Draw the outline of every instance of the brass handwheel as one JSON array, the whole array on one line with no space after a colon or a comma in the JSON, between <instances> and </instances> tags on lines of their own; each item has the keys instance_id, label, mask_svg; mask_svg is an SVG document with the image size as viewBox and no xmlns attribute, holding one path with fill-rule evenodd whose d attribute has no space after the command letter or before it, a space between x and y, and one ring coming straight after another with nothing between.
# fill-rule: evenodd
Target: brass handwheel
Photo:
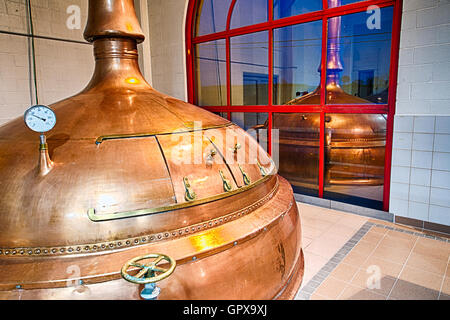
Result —
<instances>
[{"instance_id":1,"label":"brass handwheel","mask_svg":"<svg viewBox=\"0 0 450 320\"><path fill-rule=\"evenodd\" d=\"M143 256L137 257L127 262L121 269L121 274L124 279L132 283L139 284L146 284L158 282L170 276L176 268L176 261L172 258L163 254L150 254ZM159 265L162 261L166 261L163 265ZM164 265L168 263L168 268Z\"/></svg>"}]
</instances>

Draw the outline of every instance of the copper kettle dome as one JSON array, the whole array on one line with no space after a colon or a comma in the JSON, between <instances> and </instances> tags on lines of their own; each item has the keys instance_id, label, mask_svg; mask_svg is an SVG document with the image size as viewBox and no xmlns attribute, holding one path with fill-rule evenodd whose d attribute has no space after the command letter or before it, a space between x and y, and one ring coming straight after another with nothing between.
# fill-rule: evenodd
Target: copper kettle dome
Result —
<instances>
[{"instance_id":1,"label":"copper kettle dome","mask_svg":"<svg viewBox=\"0 0 450 320\"><path fill-rule=\"evenodd\" d=\"M172 257L177 264L175 272L161 284L161 299L256 299L293 298L301 282L303 271L303 258L298 210L289 183L276 174L276 167L266 152L246 133L233 123L197 107L158 92L149 86L141 74L138 65L137 43L145 40L135 14L133 0L90 0L85 38L93 43L96 65L92 80L82 92L50 106L57 118L56 126L47 135L47 146L39 148L39 135L27 129L21 118L0 127L0 272L0 298L58 299L138 299L142 286L130 283L121 278L121 268L129 260L140 255L159 253ZM69 271L74 265L79 272L74 279ZM68 285L73 278L76 287Z\"/></svg>"}]
</instances>

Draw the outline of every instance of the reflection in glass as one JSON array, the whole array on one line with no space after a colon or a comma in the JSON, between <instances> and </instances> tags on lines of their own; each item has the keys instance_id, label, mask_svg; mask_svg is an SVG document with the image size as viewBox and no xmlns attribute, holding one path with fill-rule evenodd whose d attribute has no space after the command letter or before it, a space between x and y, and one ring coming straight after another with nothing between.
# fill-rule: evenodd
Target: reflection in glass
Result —
<instances>
[{"instance_id":1,"label":"reflection in glass","mask_svg":"<svg viewBox=\"0 0 450 320\"><path fill-rule=\"evenodd\" d=\"M197 12L195 31L196 36L204 35L218 32L225 31L226 27L227 18L229 7L231 3L231 0L203 0L199 2L199 8Z\"/></svg>"},{"instance_id":2,"label":"reflection in glass","mask_svg":"<svg viewBox=\"0 0 450 320\"><path fill-rule=\"evenodd\" d=\"M274 54L273 52L274 60L273 68L274 76L274 88L277 92L273 96L273 104L278 105L285 104L296 98L303 96L314 91L320 82L320 75L317 71L320 64L321 49L322 25L321 20L307 23L275 29L274 32ZM317 101L311 100L307 101L307 104L320 104L320 96L318 96Z\"/></svg>"},{"instance_id":3,"label":"reflection in glass","mask_svg":"<svg viewBox=\"0 0 450 320\"><path fill-rule=\"evenodd\" d=\"M267 153L268 137L268 113L254 113L232 112L231 115L231 121L238 125L254 138L261 146Z\"/></svg>"},{"instance_id":4,"label":"reflection in glass","mask_svg":"<svg viewBox=\"0 0 450 320\"><path fill-rule=\"evenodd\" d=\"M226 77L226 48L225 39L213 41L199 44L195 46L196 96L196 103L201 106L223 106L227 104Z\"/></svg>"},{"instance_id":5,"label":"reflection in glass","mask_svg":"<svg viewBox=\"0 0 450 320\"><path fill-rule=\"evenodd\" d=\"M225 119L228 119L228 113L226 112L212 112L215 114Z\"/></svg>"},{"instance_id":6,"label":"reflection in glass","mask_svg":"<svg viewBox=\"0 0 450 320\"><path fill-rule=\"evenodd\" d=\"M273 13L274 15L274 19L278 19L297 15L301 14L315 11L322 10L322 0L312 0L308 1L300 0L274 0L274 9Z\"/></svg>"},{"instance_id":7,"label":"reflection in glass","mask_svg":"<svg viewBox=\"0 0 450 320\"><path fill-rule=\"evenodd\" d=\"M392 6L380 9L380 25L372 25L368 19L370 16L365 12L357 13L329 19L327 75L327 103L336 104L367 103L376 103L387 104L388 98L391 39L393 12ZM355 97L351 100L348 95Z\"/></svg>"},{"instance_id":8,"label":"reflection in glass","mask_svg":"<svg viewBox=\"0 0 450 320\"><path fill-rule=\"evenodd\" d=\"M328 7L331 8L337 7L343 5L345 5L353 3L365 1L366 0L328 0Z\"/></svg>"},{"instance_id":9,"label":"reflection in glass","mask_svg":"<svg viewBox=\"0 0 450 320\"><path fill-rule=\"evenodd\" d=\"M254 33L231 38L231 85L232 105L268 105L268 82L269 78L268 71L268 31Z\"/></svg>"},{"instance_id":10,"label":"reflection in glass","mask_svg":"<svg viewBox=\"0 0 450 320\"><path fill-rule=\"evenodd\" d=\"M230 29L232 29L265 22L268 20L268 0L237 0L234 7L232 14L230 25Z\"/></svg>"},{"instance_id":11,"label":"reflection in glass","mask_svg":"<svg viewBox=\"0 0 450 320\"><path fill-rule=\"evenodd\" d=\"M278 146L274 138L272 154L278 153L279 163L279 174L288 180L293 185L294 192L318 196L319 174L320 114L296 113L273 113L273 122L272 137L278 137Z\"/></svg>"},{"instance_id":12,"label":"reflection in glass","mask_svg":"<svg viewBox=\"0 0 450 320\"><path fill-rule=\"evenodd\" d=\"M325 147L325 178L324 194L326 198L360 205L382 210L384 176L385 151L386 137L386 115L378 114L326 114Z\"/></svg>"}]
</instances>

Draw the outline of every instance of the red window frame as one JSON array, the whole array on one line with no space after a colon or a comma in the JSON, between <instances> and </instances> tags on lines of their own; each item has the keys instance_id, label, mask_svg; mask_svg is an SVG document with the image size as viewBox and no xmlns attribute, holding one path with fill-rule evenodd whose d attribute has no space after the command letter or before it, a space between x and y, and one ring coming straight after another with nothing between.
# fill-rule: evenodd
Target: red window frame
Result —
<instances>
[{"instance_id":1,"label":"red window frame","mask_svg":"<svg viewBox=\"0 0 450 320\"><path fill-rule=\"evenodd\" d=\"M195 104L194 45L201 43L222 39L226 39L227 106L208 106L203 108L212 112L226 112L230 121L232 112L255 112L268 113L269 122L268 133L268 153L272 153L272 116L274 112L287 113L320 113L320 151L319 174L319 197L323 198L324 187L325 151L325 114L332 113L354 114L359 113L384 114L388 115L385 154L385 164L383 198L383 211L389 211L390 184L393 134L397 84L400 35L403 0L367 0L328 9L328 0L323 0L323 10L275 20L273 18L273 0L269 0L269 14L267 22L257 24L234 29L230 29L231 16L237 0L232 0L228 13L226 30L212 34L194 37L194 26L199 0L189 0L186 21L186 48L187 70L188 102ZM241 35L262 31L269 31L269 61L268 65L269 73L269 79L273 79L273 29L313 21L322 20L322 58L327 56L327 22L329 18L359 12L365 12L370 5L381 7L393 6L394 10L393 24L392 28L391 59L389 81L389 96L387 104L365 106L362 108L358 105L327 105L325 99L326 72L321 73L321 104L316 106L304 105L282 106L274 105L272 97L273 81L269 81L268 96L268 105L262 106L231 106L230 38ZM326 59L322 59L322 70L326 69Z\"/></svg>"}]
</instances>

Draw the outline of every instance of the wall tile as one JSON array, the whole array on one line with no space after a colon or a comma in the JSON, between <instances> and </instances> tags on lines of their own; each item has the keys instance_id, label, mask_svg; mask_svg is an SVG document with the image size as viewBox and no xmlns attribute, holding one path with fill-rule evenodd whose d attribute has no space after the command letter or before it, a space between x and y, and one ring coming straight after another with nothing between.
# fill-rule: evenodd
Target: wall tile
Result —
<instances>
[{"instance_id":1,"label":"wall tile","mask_svg":"<svg viewBox=\"0 0 450 320\"><path fill-rule=\"evenodd\" d=\"M408 200L409 198L409 184L395 183L391 183L391 188L390 190L392 199L393 198L405 200Z\"/></svg>"},{"instance_id":2,"label":"wall tile","mask_svg":"<svg viewBox=\"0 0 450 320\"><path fill-rule=\"evenodd\" d=\"M410 182L411 184L425 186L430 186L431 182L431 171L430 169L412 168L411 167Z\"/></svg>"},{"instance_id":3,"label":"wall tile","mask_svg":"<svg viewBox=\"0 0 450 320\"><path fill-rule=\"evenodd\" d=\"M434 144L434 151L439 152L450 152L450 134L437 134L435 135ZM450 162L449 164L449 171L450 169Z\"/></svg>"},{"instance_id":4,"label":"wall tile","mask_svg":"<svg viewBox=\"0 0 450 320\"><path fill-rule=\"evenodd\" d=\"M399 65L401 66L412 65L413 63L414 49L412 48L402 48L404 49L400 49L399 58Z\"/></svg>"},{"instance_id":5,"label":"wall tile","mask_svg":"<svg viewBox=\"0 0 450 320\"><path fill-rule=\"evenodd\" d=\"M450 171L450 153L445 153L435 152L433 155L433 160L432 169L437 170Z\"/></svg>"},{"instance_id":6,"label":"wall tile","mask_svg":"<svg viewBox=\"0 0 450 320\"><path fill-rule=\"evenodd\" d=\"M431 187L430 200L430 204L435 205L447 207L450 207L450 189L432 188Z\"/></svg>"},{"instance_id":7,"label":"wall tile","mask_svg":"<svg viewBox=\"0 0 450 320\"><path fill-rule=\"evenodd\" d=\"M392 159L392 163L398 166L411 166L411 151L409 150L397 149L393 149ZM430 169L431 167L431 160L430 162Z\"/></svg>"},{"instance_id":8,"label":"wall tile","mask_svg":"<svg viewBox=\"0 0 450 320\"><path fill-rule=\"evenodd\" d=\"M411 149L412 145L412 133L403 133L399 132L394 134L393 145L394 148L399 149Z\"/></svg>"},{"instance_id":9,"label":"wall tile","mask_svg":"<svg viewBox=\"0 0 450 320\"><path fill-rule=\"evenodd\" d=\"M429 212L429 221L432 222L445 225L450 225L450 208L432 205L430 205Z\"/></svg>"},{"instance_id":10,"label":"wall tile","mask_svg":"<svg viewBox=\"0 0 450 320\"><path fill-rule=\"evenodd\" d=\"M418 47L414 48L414 56L413 60L415 64L419 64L434 63L444 62L448 61L448 58L450 54L450 44L443 45L437 45Z\"/></svg>"},{"instance_id":11,"label":"wall tile","mask_svg":"<svg viewBox=\"0 0 450 320\"><path fill-rule=\"evenodd\" d=\"M430 169L432 166L432 152L424 151L412 151L411 167L427 169Z\"/></svg>"},{"instance_id":12,"label":"wall tile","mask_svg":"<svg viewBox=\"0 0 450 320\"><path fill-rule=\"evenodd\" d=\"M429 203L430 193L430 187L425 186L411 185L410 184L409 196L409 200L411 201L423 203Z\"/></svg>"},{"instance_id":13,"label":"wall tile","mask_svg":"<svg viewBox=\"0 0 450 320\"><path fill-rule=\"evenodd\" d=\"M428 216L429 204L423 203L414 202L410 201L409 203L408 212L408 217L425 221L428 221L429 217Z\"/></svg>"},{"instance_id":14,"label":"wall tile","mask_svg":"<svg viewBox=\"0 0 450 320\"><path fill-rule=\"evenodd\" d=\"M392 172L391 176L392 182L405 183L410 183L410 167L405 167L395 166L395 162L394 165L392 168L391 172Z\"/></svg>"},{"instance_id":15,"label":"wall tile","mask_svg":"<svg viewBox=\"0 0 450 320\"><path fill-rule=\"evenodd\" d=\"M403 200L394 198L391 198L390 201L390 212L396 215L402 216L404 217L408 217L408 211L409 203L407 200Z\"/></svg>"},{"instance_id":16,"label":"wall tile","mask_svg":"<svg viewBox=\"0 0 450 320\"><path fill-rule=\"evenodd\" d=\"M450 134L450 116L439 116L437 117L436 118L436 125L435 132L441 134Z\"/></svg>"},{"instance_id":17,"label":"wall tile","mask_svg":"<svg viewBox=\"0 0 450 320\"><path fill-rule=\"evenodd\" d=\"M413 128L414 118L413 116L396 116L394 120L394 132L404 132L409 133L413 132Z\"/></svg>"},{"instance_id":18,"label":"wall tile","mask_svg":"<svg viewBox=\"0 0 450 320\"><path fill-rule=\"evenodd\" d=\"M433 116L415 116L414 119L414 132L417 133L429 133L434 134L435 128L435 117Z\"/></svg>"},{"instance_id":19,"label":"wall tile","mask_svg":"<svg viewBox=\"0 0 450 320\"><path fill-rule=\"evenodd\" d=\"M432 64L433 68L433 72L432 79L434 81L450 81L450 62L440 62L442 63L438 63ZM446 28L450 30L450 28Z\"/></svg>"},{"instance_id":20,"label":"wall tile","mask_svg":"<svg viewBox=\"0 0 450 320\"><path fill-rule=\"evenodd\" d=\"M405 12L409 11L422 9L435 7L438 1L439 0L425 0L427 1L421 0L408 0L403 2L403 9Z\"/></svg>"},{"instance_id":21,"label":"wall tile","mask_svg":"<svg viewBox=\"0 0 450 320\"><path fill-rule=\"evenodd\" d=\"M413 150L426 151L433 151L433 145L434 135L432 134L418 133L414 133L413 137L412 148Z\"/></svg>"},{"instance_id":22,"label":"wall tile","mask_svg":"<svg viewBox=\"0 0 450 320\"><path fill-rule=\"evenodd\" d=\"M433 187L450 189L450 172L448 171L444 171L432 170L432 174L431 185Z\"/></svg>"}]
</instances>

